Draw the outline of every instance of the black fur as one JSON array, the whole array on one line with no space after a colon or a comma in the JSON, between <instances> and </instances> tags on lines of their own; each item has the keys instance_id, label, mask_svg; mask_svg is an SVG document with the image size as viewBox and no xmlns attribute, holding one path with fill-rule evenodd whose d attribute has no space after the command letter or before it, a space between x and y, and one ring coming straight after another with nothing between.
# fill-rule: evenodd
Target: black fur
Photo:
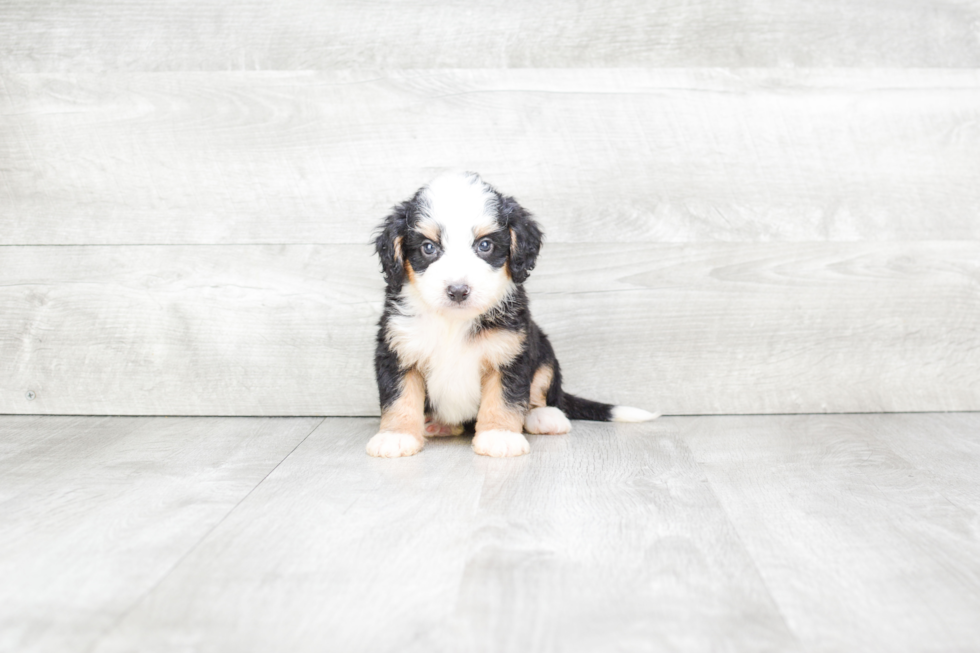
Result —
<instances>
[{"instance_id":1,"label":"black fur","mask_svg":"<svg viewBox=\"0 0 980 653\"><path fill-rule=\"evenodd\" d=\"M510 258L510 251L511 239L509 231L505 229L492 232L475 241L473 246L476 253L491 266L498 269L507 264ZM479 243L484 240L489 240L492 245L491 251L484 253L479 250Z\"/></svg>"},{"instance_id":2,"label":"black fur","mask_svg":"<svg viewBox=\"0 0 980 653\"><path fill-rule=\"evenodd\" d=\"M421 274L433 263L441 257L443 252L439 242L430 241L425 236L414 230L408 230L402 239L403 255L408 261L415 272ZM426 242L432 242L435 247L435 251L433 255L426 255L422 250L422 245Z\"/></svg>"},{"instance_id":3,"label":"black fur","mask_svg":"<svg viewBox=\"0 0 980 653\"><path fill-rule=\"evenodd\" d=\"M527 329L524 347L520 355L507 366L501 369L504 394L508 403L527 410L532 379L536 371L543 365L548 364L553 369L552 381L546 396L546 405L560 408L569 419L580 419L596 421L610 421L612 417L612 405L579 398L563 391L560 366L549 339L536 323L531 319L524 290L521 286L515 295L520 295L520 300L515 303L516 307L498 321L498 326L512 330Z\"/></svg>"},{"instance_id":4,"label":"black fur","mask_svg":"<svg viewBox=\"0 0 980 653\"><path fill-rule=\"evenodd\" d=\"M405 371L400 366L396 355L389 346L384 336L386 329L389 313L386 311L380 320L376 346L375 362L376 378L378 386L380 403L382 412L394 403L400 395L402 390L402 381Z\"/></svg>"},{"instance_id":5,"label":"black fur","mask_svg":"<svg viewBox=\"0 0 980 653\"><path fill-rule=\"evenodd\" d=\"M408 216L415 208L414 200L399 204L380 226L375 239L375 248L381 262L383 274L389 290L399 291L405 279L403 245L402 240L408 231Z\"/></svg>"},{"instance_id":6,"label":"black fur","mask_svg":"<svg viewBox=\"0 0 980 653\"><path fill-rule=\"evenodd\" d=\"M612 421L612 405L581 398L567 393L562 393L558 406L565 414L570 419L576 419L596 421Z\"/></svg>"},{"instance_id":7,"label":"black fur","mask_svg":"<svg viewBox=\"0 0 980 653\"><path fill-rule=\"evenodd\" d=\"M538 225L524 208L520 206L514 198L507 196L500 196L499 213L503 224L513 233L510 254L510 273L515 283L521 284L527 279L534 267L542 242L543 235Z\"/></svg>"},{"instance_id":8,"label":"black fur","mask_svg":"<svg viewBox=\"0 0 980 653\"><path fill-rule=\"evenodd\" d=\"M522 350L512 362L501 369L504 396L507 403L527 411L531 384L536 371L544 364L553 368L552 382L546 394L546 405L560 408L568 418L610 422L613 406L580 398L563 392L560 367L550 341L531 317L526 293L522 285L534 268L544 235L533 217L514 198L502 195L487 184L486 189L495 196L500 229L483 237L491 240L494 248L485 255L477 253L491 265L498 268L506 264L517 287L504 301L480 317L474 324L474 335L484 330L502 329L526 333ZM440 255L425 256L420 249L426 237L412 229L418 221L421 191L410 200L397 205L379 228L374 242L387 285L384 312L379 322L375 366L382 411L399 397L405 372L400 366L397 357L385 339L389 315L399 311L399 294L406 279L405 262L419 275ZM426 410L432 409L426 397Z\"/></svg>"}]
</instances>

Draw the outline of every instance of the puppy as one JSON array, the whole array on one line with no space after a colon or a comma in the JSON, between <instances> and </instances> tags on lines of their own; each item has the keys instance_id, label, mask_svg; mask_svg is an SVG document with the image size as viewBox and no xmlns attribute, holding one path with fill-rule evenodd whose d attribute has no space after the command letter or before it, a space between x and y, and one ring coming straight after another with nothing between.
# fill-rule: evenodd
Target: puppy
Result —
<instances>
[{"instance_id":1,"label":"puppy","mask_svg":"<svg viewBox=\"0 0 980 653\"><path fill-rule=\"evenodd\" d=\"M569 418L602 421L639 422L657 417L644 410L595 402L562 392L560 367L548 338L531 318L523 283L533 270L543 237L538 225L512 197L502 195L474 173L450 173L437 178L393 210L380 227L375 243L387 285L384 308L379 324L375 364L382 413L380 431L369 440L366 452L375 457L413 456L423 448L426 436L459 435L464 425L475 421L474 452L494 457L519 456L531 450L522 430L535 434L562 434L570 432Z\"/></svg>"}]
</instances>

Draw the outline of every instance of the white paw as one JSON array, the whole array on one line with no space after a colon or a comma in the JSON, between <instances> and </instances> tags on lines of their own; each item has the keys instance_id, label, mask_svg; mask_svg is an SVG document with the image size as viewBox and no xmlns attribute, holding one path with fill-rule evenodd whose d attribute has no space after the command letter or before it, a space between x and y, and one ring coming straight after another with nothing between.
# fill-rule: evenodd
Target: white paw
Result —
<instances>
[{"instance_id":1,"label":"white paw","mask_svg":"<svg viewBox=\"0 0 980 653\"><path fill-rule=\"evenodd\" d=\"M530 410L525 416L524 427L527 432L533 434L563 434L567 433L571 430L571 426L570 422L561 410L555 407L541 407Z\"/></svg>"},{"instance_id":2,"label":"white paw","mask_svg":"<svg viewBox=\"0 0 980 653\"><path fill-rule=\"evenodd\" d=\"M368 443L366 448L369 455L376 457L392 458L415 455L424 447L424 437L393 431L382 431L374 435Z\"/></svg>"},{"instance_id":3,"label":"white paw","mask_svg":"<svg viewBox=\"0 0 980 653\"><path fill-rule=\"evenodd\" d=\"M462 434L464 431L462 424L450 425L439 422L427 417L425 425L425 436L430 437L457 436Z\"/></svg>"},{"instance_id":4,"label":"white paw","mask_svg":"<svg viewBox=\"0 0 980 653\"><path fill-rule=\"evenodd\" d=\"M530 446L523 434L504 430L491 430L480 432L474 436L472 445L475 452L479 454L494 457L510 457L523 455L530 452Z\"/></svg>"}]
</instances>

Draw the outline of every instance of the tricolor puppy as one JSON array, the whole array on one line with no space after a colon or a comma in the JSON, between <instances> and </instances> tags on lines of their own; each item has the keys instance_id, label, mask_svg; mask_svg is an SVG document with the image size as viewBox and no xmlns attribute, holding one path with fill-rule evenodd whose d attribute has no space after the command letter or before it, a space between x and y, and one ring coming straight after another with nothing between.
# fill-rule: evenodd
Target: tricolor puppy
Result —
<instances>
[{"instance_id":1,"label":"tricolor puppy","mask_svg":"<svg viewBox=\"0 0 980 653\"><path fill-rule=\"evenodd\" d=\"M394 209L381 226L375 243L387 284L384 310L379 325L375 363L382 412L380 430L367 444L371 456L396 457L419 453L427 436L462 434L463 425L475 421L474 451L479 454L500 457L528 454L530 446L522 431L534 434L561 434L569 432L571 419L630 422L651 420L657 416L639 409L593 402L562 392L560 368L549 340L531 318L523 283L533 268L543 239L539 226L512 197L503 196L474 173L452 173L437 178Z\"/></svg>"}]
</instances>

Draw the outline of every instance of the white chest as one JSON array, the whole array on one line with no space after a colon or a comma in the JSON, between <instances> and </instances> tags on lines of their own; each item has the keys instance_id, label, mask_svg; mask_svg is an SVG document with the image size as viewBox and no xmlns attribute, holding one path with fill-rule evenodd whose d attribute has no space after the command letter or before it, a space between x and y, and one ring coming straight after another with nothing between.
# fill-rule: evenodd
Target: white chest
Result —
<instances>
[{"instance_id":1,"label":"white chest","mask_svg":"<svg viewBox=\"0 0 980 653\"><path fill-rule=\"evenodd\" d=\"M484 358L480 341L470 338L470 323L442 319L437 316L424 314L413 316L394 316L389 325L389 341L403 365L416 367L424 376L429 401L438 419L446 423L456 424L475 419L479 409Z\"/></svg>"},{"instance_id":2,"label":"white chest","mask_svg":"<svg viewBox=\"0 0 980 653\"><path fill-rule=\"evenodd\" d=\"M519 352L524 336L513 332L493 332L472 336L472 321L459 321L447 319L437 314L423 313L416 315L395 315L390 318L388 330L389 343L403 366L415 366L423 375L430 404L439 420L448 424L457 424L476 419L480 406L482 381L485 371L509 363Z\"/></svg>"}]
</instances>

